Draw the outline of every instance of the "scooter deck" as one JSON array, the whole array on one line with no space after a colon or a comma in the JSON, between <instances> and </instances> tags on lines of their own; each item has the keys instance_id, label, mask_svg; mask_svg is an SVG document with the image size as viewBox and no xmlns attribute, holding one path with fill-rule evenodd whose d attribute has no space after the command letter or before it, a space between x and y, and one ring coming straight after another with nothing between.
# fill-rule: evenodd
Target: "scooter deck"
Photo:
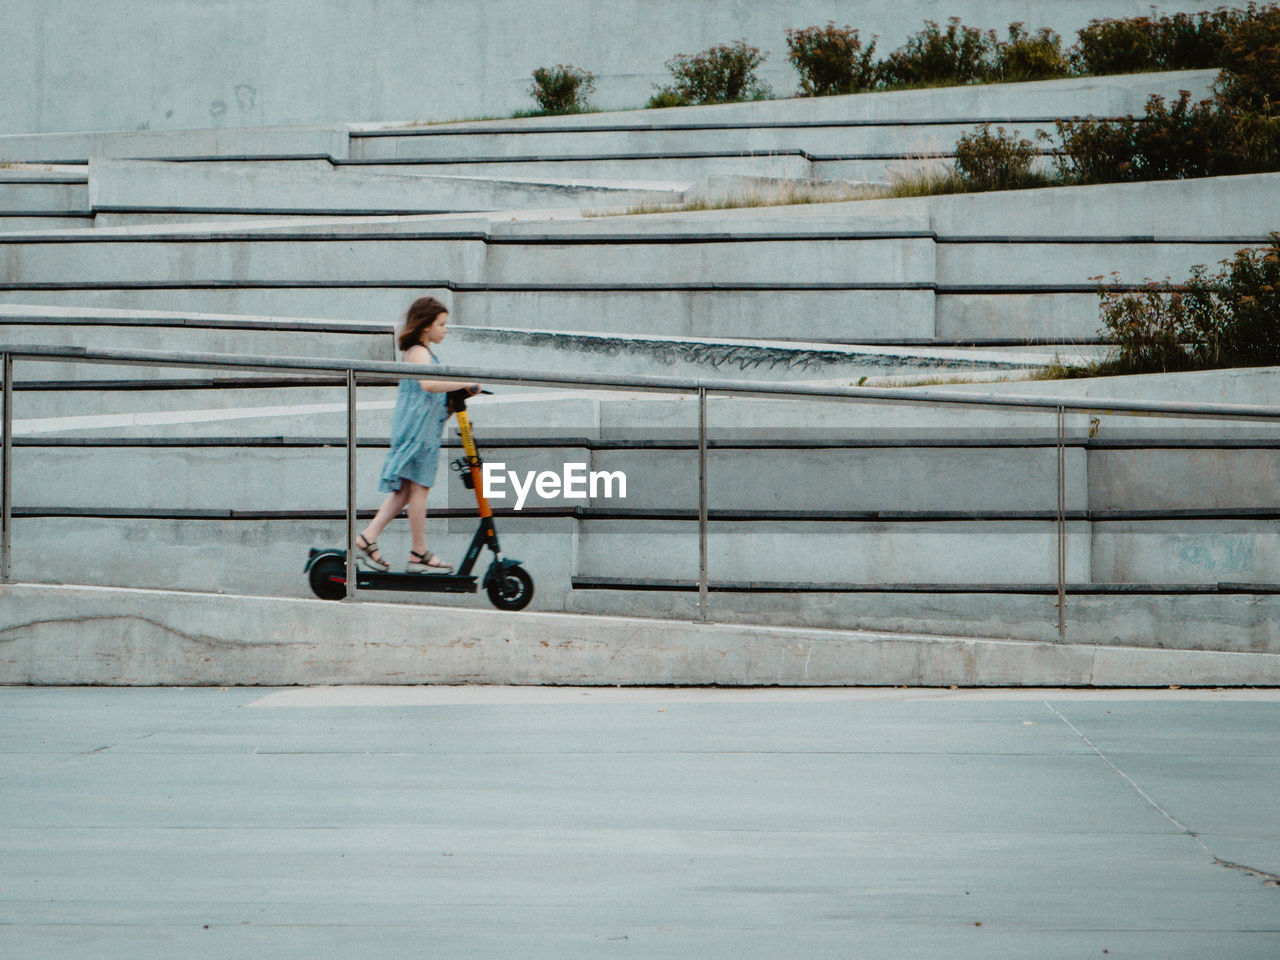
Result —
<instances>
[{"instance_id":1,"label":"scooter deck","mask_svg":"<svg viewBox=\"0 0 1280 960\"><path fill-rule=\"evenodd\" d=\"M477 592L477 577L473 575L451 574L421 574L378 572L357 569L356 589L404 591L409 592L434 592L473 593Z\"/></svg>"}]
</instances>

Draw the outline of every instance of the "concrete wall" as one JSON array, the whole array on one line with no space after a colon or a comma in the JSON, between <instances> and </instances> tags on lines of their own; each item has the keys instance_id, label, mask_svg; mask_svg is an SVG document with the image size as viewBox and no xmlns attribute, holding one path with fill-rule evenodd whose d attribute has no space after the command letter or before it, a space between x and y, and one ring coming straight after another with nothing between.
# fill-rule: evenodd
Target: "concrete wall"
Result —
<instances>
[{"instance_id":1,"label":"concrete wall","mask_svg":"<svg viewBox=\"0 0 1280 960\"><path fill-rule=\"evenodd\" d=\"M673 55L743 38L771 52L763 74L782 94L795 89L796 77L786 61L785 30L839 19L880 37L884 52L897 46L926 19L959 16L971 25L1001 29L1014 20L1053 27L1068 36L1092 17L1146 15L1147 5L1137 0L1056 0L1040 5L1030 18L1025 5L1004 0L958 0L945 6L923 0L844 11L812 0L743 3L715 0L692 5L674 0L469 0L387 0L353 3L342 0L244 0L213 4L196 0L138 0L125 4L86 4L72 0L4 0L0 10L9 42L6 57L13 89L28 92L0 103L0 131L15 133L139 128L162 129L320 122L358 118L381 120L443 119L504 113L533 105L527 93L533 68L572 62L598 75L597 103L608 107L640 105L668 75L662 64ZM1163 3L1164 11L1203 9L1202 1Z\"/></svg>"},{"instance_id":2,"label":"concrete wall","mask_svg":"<svg viewBox=\"0 0 1280 960\"><path fill-rule=\"evenodd\" d=\"M354 318L395 317L418 292L434 292L452 305L458 324L525 329L747 338L880 339L1088 338L1099 330L1097 302L1090 278L1117 270L1125 281L1186 276L1192 264L1214 264L1280 225L1280 174L775 208L528 222L490 216L381 219L232 226L213 224L95 231L89 243L83 231L8 239L4 299L11 302ZM824 233L899 234L881 239L821 239ZM732 288L764 281L778 286L765 292ZM464 285L456 292L429 289L432 282ZM1045 284L1075 286L1078 292L1045 292ZM816 239L771 239L769 235L813 235ZM789 318L786 332L776 330L776 316ZM885 282L906 283L906 288L880 289ZM305 203L304 183L291 196ZM137 170L127 163L105 169Z\"/></svg>"},{"instance_id":3,"label":"concrete wall","mask_svg":"<svg viewBox=\"0 0 1280 960\"><path fill-rule=\"evenodd\" d=\"M1071 686L1268 685L1280 680L1280 658L1273 654L970 640L913 635L630 620L531 613L505 614L490 610L449 610L383 603L342 604L158 591L10 585L0 588L0 683L57 684L255 684L410 683L598 684ZM1236 612L1230 610L1198 619L1222 622ZM1166 616L1185 605L1163 603ZM1146 612L1129 604L1129 620Z\"/></svg>"}]
</instances>

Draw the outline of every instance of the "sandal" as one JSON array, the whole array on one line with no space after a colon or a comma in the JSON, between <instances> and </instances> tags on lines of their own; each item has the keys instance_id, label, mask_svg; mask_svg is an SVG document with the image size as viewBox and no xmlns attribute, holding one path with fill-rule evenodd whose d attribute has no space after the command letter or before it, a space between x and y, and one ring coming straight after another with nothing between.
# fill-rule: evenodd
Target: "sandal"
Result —
<instances>
[{"instance_id":1,"label":"sandal","mask_svg":"<svg viewBox=\"0 0 1280 960\"><path fill-rule=\"evenodd\" d=\"M443 574L452 573L453 565L442 560L427 549L422 552L410 551L406 572L416 574Z\"/></svg>"},{"instance_id":2,"label":"sandal","mask_svg":"<svg viewBox=\"0 0 1280 960\"><path fill-rule=\"evenodd\" d=\"M384 572L390 569L390 564L381 557L376 541L368 541L362 533L356 537L355 546L362 556L358 558L366 562L377 571Z\"/></svg>"}]
</instances>

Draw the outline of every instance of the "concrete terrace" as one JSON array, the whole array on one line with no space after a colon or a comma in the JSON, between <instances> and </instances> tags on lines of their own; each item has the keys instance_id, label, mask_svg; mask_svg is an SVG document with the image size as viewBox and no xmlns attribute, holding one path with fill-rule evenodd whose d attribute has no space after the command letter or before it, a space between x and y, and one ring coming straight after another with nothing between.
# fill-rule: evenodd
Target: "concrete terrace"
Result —
<instances>
[{"instance_id":1,"label":"concrete terrace","mask_svg":"<svg viewBox=\"0 0 1280 960\"><path fill-rule=\"evenodd\" d=\"M1061 117L1136 113L1150 94L1208 90L1212 70L435 126L384 122L2 136L0 342L391 361L393 324L410 297L433 292L452 307L453 332L443 359L474 368L876 385L904 376L986 381L972 390L1110 399L1271 403L1274 370L1137 378L1086 385L1019 381L1049 363L1099 354L1096 276L1133 286L1264 242L1280 216L1276 175L1019 192L625 215L627 207L786 184L865 185L904 164L945 163L958 130L986 119L1030 135ZM1064 422L1064 514L1057 524L1055 426L1047 413L877 403L833 404L715 395L709 405L709 618L761 638L776 652L806 629L836 652L822 682L1016 682L1166 682L1269 682L1280 647L1275 628L1276 511L1274 426L1073 414ZM337 623L317 607L299 570L309 548L343 540L345 400L331 376L246 376L232 371L20 361L15 377L14 578L37 587L13 589L12 681L193 682L186 655L165 657L167 629L186 634L187 605L291 601L259 624ZM696 412L687 397L507 387L473 405L486 456L524 471L575 461L635 476L626 502L540 499L522 514L499 503L507 548L539 573L534 607L564 629L590 613L654 637L697 612ZM40 613L62 583L95 587L92 618L128 607L93 668L73 658L52 674L29 643L70 643L69 621ZM703 635L653 645L654 668L607 673L616 682L795 682L785 655L776 672L700 665ZM368 386L359 394L358 502L369 503L388 428L390 389ZM433 495L440 548L458 555L471 535L467 497L443 480ZM590 682L591 656L528 673L549 682ZM474 629L463 609L476 599L434 597L454 632ZM239 635L226 623L208 635L214 644L278 644L281 634ZM272 682L271 673L220 664L225 682ZM468 664L441 661L418 679L472 677ZM1060 636L1056 606L1060 539L1069 629ZM321 632L307 640L347 664L343 638ZM1161 648L1197 656L1139 668ZM856 650L891 650L864 671ZM481 671L491 681L509 680L501 658Z\"/></svg>"}]
</instances>

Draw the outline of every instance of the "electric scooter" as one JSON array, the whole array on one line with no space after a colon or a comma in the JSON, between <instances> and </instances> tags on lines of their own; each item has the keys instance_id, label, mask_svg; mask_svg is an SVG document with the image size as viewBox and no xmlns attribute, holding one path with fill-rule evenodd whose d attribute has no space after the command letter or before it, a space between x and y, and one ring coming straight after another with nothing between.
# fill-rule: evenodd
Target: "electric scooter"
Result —
<instances>
[{"instance_id":1,"label":"electric scooter","mask_svg":"<svg viewBox=\"0 0 1280 960\"><path fill-rule=\"evenodd\" d=\"M356 590L388 590L422 592L474 593L483 586L494 606L502 610L517 611L527 607L534 595L533 579L518 560L504 558L501 554L491 509L482 490L482 461L477 452L466 407L468 392L465 388L447 392L448 409L456 415L465 455L452 461L451 468L458 472L464 487L475 491L480 523L457 572L426 574L381 572L357 568ZM321 599L340 600L346 597L346 550L311 548L305 569L312 591ZM471 572L484 546L492 550L494 557L480 584Z\"/></svg>"}]
</instances>

